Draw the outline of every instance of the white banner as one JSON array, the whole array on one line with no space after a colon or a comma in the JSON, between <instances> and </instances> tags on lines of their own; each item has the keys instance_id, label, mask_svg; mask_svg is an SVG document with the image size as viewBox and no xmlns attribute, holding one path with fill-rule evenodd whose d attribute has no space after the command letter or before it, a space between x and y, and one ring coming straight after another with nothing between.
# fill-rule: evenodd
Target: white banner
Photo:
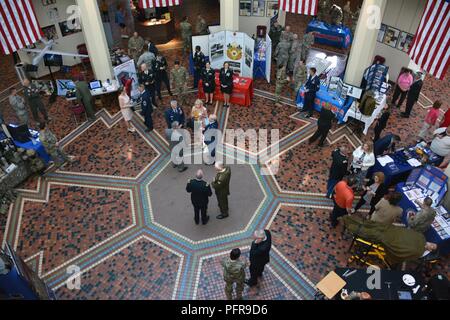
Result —
<instances>
[{"instance_id":1,"label":"white banner","mask_svg":"<svg viewBox=\"0 0 450 320\"><path fill-rule=\"evenodd\" d=\"M221 69L225 60L225 42L226 36L224 30L216 33L209 35L209 56L212 69Z\"/></svg>"},{"instance_id":2,"label":"white banner","mask_svg":"<svg viewBox=\"0 0 450 320\"><path fill-rule=\"evenodd\" d=\"M236 72L242 74L242 67L244 63L244 34L239 32L226 31L226 43L225 50L226 54L225 61L229 63L230 67Z\"/></svg>"},{"instance_id":3,"label":"white banner","mask_svg":"<svg viewBox=\"0 0 450 320\"><path fill-rule=\"evenodd\" d=\"M113 71L116 78L118 82L119 86L121 86L125 85L125 84L128 79L132 79L132 81L131 98L135 99L139 97L140 94L138 90L138 78L135 66L134 60L130 60L118 66L114 67Z\"/></svg>"},{"instance_id":4,"label":"white banner","mask_svg":"<svg viewBox=\"0 0 450 320\"><path fill-rule=\"evenodd\" d=\"M266 79L268 83L270 83L271 75L271 70L272 52L272 43L271 39L268 34L267 32L266 35L266 71L265 69Z\"/></svg>"},{"instance_id":5,"label":"white banner","mask_svg":"<svg viewBox=\"0 0 450 320\"><path fill-rule=\"evenodd\" d=\"M244 61L242 69L242 73L241 75L245 77L253 78L254 53L255 47L255 41L250 37L246 34L244 34Z\"/></svg>"}]
</instances>

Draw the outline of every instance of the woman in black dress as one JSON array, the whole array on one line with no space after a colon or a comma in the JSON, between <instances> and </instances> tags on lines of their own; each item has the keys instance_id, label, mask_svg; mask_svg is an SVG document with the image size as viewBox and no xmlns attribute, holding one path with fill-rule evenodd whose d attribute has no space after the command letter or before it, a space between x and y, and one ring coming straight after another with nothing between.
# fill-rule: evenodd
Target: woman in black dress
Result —
<instances>
[{"instance_id":1,"label":"woman in black dress","mask_svg":"<svg viewBox=\"0 0 450 320\"><path fill-rule=\"evenodd\" d=\"M221 88L221 92L223 93L224 97L224 107L229 107L229 104L231 95L233 88L233 72L229 67L229 63L225 62L223 67L220 71L220 76L219 76Z\"/></svg>"},{"instance_id":2,"label":"woman in black dress","mask_svg":"<svg viewBox=\"0 0 450 320\"><path fill-rule=\"evenodd\" d=\"M202 71L201 75L203 87L205 94L206 99L205 104L209 104L212 105L213 103L213 97L216 85L215 80L215 70L211 68L210 63L206 62L205 68Z\"/></svg>"},{"instance_id":3,"label":"woman in black dress","mask_svg":"<svg viewBox=\"0 0 450 320\"><path fill-rule=\"evenodd\" d=\"M369 202L370 205L369 218L375 210L376 205L384 196L388 190L386 185L384 184L385 176L382 172L377 172L373 174L373 179L368 183L364 189L364 193L362 194L360 199L354 209L355 214L365 203Z\"/></svg>"}]
</instances>

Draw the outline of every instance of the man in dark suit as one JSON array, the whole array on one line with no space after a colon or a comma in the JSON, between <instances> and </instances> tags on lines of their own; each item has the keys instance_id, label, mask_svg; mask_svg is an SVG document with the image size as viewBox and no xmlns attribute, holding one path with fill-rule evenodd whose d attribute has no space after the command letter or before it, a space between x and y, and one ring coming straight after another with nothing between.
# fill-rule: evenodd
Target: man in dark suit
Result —
<instances>
[{"instance_id":1,"label":"man in dark suit","mask_svg":"<svg viewBox=\"0 0 450 320\"><path fill-rule=\"evenodd\" d=\"M348 173L348 167L347 146L341 146L332 152L332 163L329 174L329 178L327 184L327 197L331 199L335 188L336 184L344 178Z\"/></svg>"},{"instance_id":2,"label":"man in dark suit","mask_svg":"<svg viewBox=\"0 0 450 320\"><path fill-rule=\"evenodd\" d=\"M318 146L323 148L324 142L325 140L328 134L328 133L332 126L332 122L335 117L334 113L332 112L330 107L328 106L322 106L322 107L319 118L317 123L318 127L316 131L313 136L309 139L309 144L311 144L317 140L319 138L320 138Z\"/></svg>"},{"instance_id":3,"label":"man in dark suit","mask_svg":"<svg viewBox=\"0 0 450 320\"><path fill-rule=\"evenodd\" d=\"M308 112L307 116L305 117L309 118L313 115L315 98L316 98L316 94L320 89L320 80L318 76L316 74L317 70L314 67L309 69L309 76L305 85L305 89L304 102L303 112Z\"/></svg>"},{"instance_id":4,"label":"man in dark suit","mask_svg":"<svg viewBox=\"0 0 450 320\"><path fill-rule=\"evenodd\" d=\"M156 78L155 73L152 69L151 71L148 66L144 63L141 66L141 71L138 75L138 80L139 84L143 84L144 85L146 90L150 93L151 97L152 104L156 107L158 107L156 101L155 95L156 85Z\"/></svg>"},{"instance_id":5,"label":"man in dark suit","mask_svg":"<svg viewBox=\"0 0 450 320\"><path fill-rule=\"evenodd\" d=\"M411 112L413 107L418 100L419 99L422 87L423 86L422 73L420 73L420 72L416 74L415 79L408 92L405 112L402 112L401 115L404 118L409 118Z\"/></svg>"},{"instance_id":6,"label":"man in dark suit","mask_svg":"<svg viewBox=\"0 0 450 320\"><path fill-rule=\"evenodd\" d=\"M144 85L140 83L139 87L139 91L141 94L141 103L142 109L141 113L144 117L144 122L147 128L147 129L144 131L149 132L153 130L153 122L152 118L153 108L151 101L151 94L146 90Z\"/></svg>"},{"instance_id":7,"label":"man in dark suit","mask_svg":"<svg viewBox=\"0 0 450 320\"><path fill-rule=\"evenodd\" d=\"M393 152L395 149L396 142L397 142L401 141L400 137L397 135L390 133L376 141L374 145L374 152L375 156L379 156L384 154L387 151Z\"/></svg>"},{"instance_id":8,"label":"man in dark suit","mask_svg":"<svg viewBox=\"0 0 450 320\"><path fill-rule=\"evenodd\" d=\"M373 141L374 143L379 139L382 132L386 127L391 113L390 114L390 109L389 105L386 105L383 109L382 113L376 121L376 123L374 129L374 137Z\"/></svg>"},{"instance_id":9,"label":"man in dark suit","mask_svg":"<svg viewBox=\"0 0 450 320\"><path fill-rule=\"evenodd\" d=\"M259 277L261 277L264 270L265 265L270 262L270 253L272 241L270 231L266 230L257 230L254 234L254 240L251 245L250 254L249 261L250 259L250 278L244 282L251 287L256 285Z\"/></svg>"},{"instance_id":10,"label":"man in dark suit","mask_svg":"<svg viewBox=\"0 0 450 320\"><path fill-rule=\"evenodd\" d=\"M195 52L193 57L194 69L194 87L192 88L196 89L198 87L198 83L201 77L201 73L202 71L205 67L206 63L206 59L204 54L201 50L201 47L197 45L195 48Z\"/></svg>"},{"instance_id":11,"label":"man in dark suit","mask_svg":"<svg viewBox=\"0 0 450 320\"><path fill-rule=\"evenodd\" d=\"M186 191L191 194L191 200L194 207L194 212L195 214L194 219L196 224L199 225L200 213L201 215L202 224L206 225L209 220L209 216L207 216L207 209L210 195L212 197L212 192L211 188L209 184L203 180L203 170L198 170L196 174L196 179L189 180L186 187Z\"/></svg>"}]
</instances>

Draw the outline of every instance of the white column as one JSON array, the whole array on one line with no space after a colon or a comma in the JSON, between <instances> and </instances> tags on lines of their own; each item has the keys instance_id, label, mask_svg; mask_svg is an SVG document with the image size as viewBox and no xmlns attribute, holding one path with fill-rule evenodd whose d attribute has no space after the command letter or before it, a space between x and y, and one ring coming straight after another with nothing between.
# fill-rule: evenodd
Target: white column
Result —
<instances>
[{"instance_id":1,"label":"white column","mask_svg":"<svg viewBox=\"0 0 450 320\"><path fill-rule=\"evenodd\" d=\"M81 18L82 29L94 74L97 79L103 81L114 78L108 45L103 27L102 21L97 3L97 1L89 0L76 0Z\"/></svg>"},{"instance_id":2,"label":"white column","mask_svg":"<svg viewBox=\"0 0 450 320\"><path fill-rule=\"evenodd\" d=\"M222 30L235 31L239 31L239 0L220 0L220 24Z\"/></svg>"},{"instance_id":3,"label":"white column","mask_svg":"<svg viewBox=\"0 0 450 320\"><path fill-rule=\"evenodd\" d=\"M387 0L364 0L354 37L350 54L345 75L345 82L359 87L363 76L364 70L370 66L373 61L378 32L385 9ZM380 23L376 27L376 22Z\"/></svg>"}]
</instances>

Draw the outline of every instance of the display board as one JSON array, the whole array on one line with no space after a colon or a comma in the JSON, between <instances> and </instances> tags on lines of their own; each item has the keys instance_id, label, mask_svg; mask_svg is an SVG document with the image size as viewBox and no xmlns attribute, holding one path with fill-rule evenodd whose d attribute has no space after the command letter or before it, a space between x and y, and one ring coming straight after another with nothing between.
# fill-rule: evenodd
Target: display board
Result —
<instances>
[{"instance_id":1,"label":"display board","mask_svg":"<svg viewBox=\"0 0 450 320\"><path fill-rule=\"evenodd\" d=\"M424 193L432 199L435 207L441 202L447 191L447 181L448 179L444 172L437 168L432 166L427 165L423 168L416 169L411 173L406 182L407 186L415 185L425 191Z\"/></svg>"},{"instance_id":2,"label":"display board","mask_svg":"<svg viewBox=\"0 0 450 320\"><path fill-rule=\"evenodd\" d=\"M272 41L267 32L266 34L266 71L265 69L266 75L266 79L268 83L270 83L271 75L272 49Z\"/></svg>"},{"instance_id":3,"label":"display board","mask_svg":"<svg viewBox=\"0 0 450 320\"><path fill-rule=\"evenodd\" d=\"M245 33L225 31L221 31L205 36L192 36L192 46L194 51L196 45L200 45L203 51L209 58L209 60L213 69L222 69L224 62L228 62L233 70L241 75L240 76L253 78L254 54L255 41Z\"/></svg>"},{"instance_id":4,"label":"display board","mask_svg":"<svg viewBox=\"0 0 450 320\"><path fill-rule=\"evenodd\" d=\"M118 66L114 67L113 71L116 78L119 86L123 86L127 80L131 78L133 80L132 83L131 96L130 98L134 99L138 98L140 94L138 90L138 78L135 66L135 64L134 60L130 60Z\"/></svg>"},{"instance_id":5,"label":"display board","mask_svg":"<svg viewBox=\"0 0 450 320\"><path fill-rule=\"evenodd\" d=\"M366 69L364 73L364 78L365 78L367 82L365 90L373 90L378 92L385 93L383 89L384 88L383 86L385 82L387 82L386 78L388 73L389 67L381 64L373 64L373 65Z\"/></svg>"}]
</instances>

